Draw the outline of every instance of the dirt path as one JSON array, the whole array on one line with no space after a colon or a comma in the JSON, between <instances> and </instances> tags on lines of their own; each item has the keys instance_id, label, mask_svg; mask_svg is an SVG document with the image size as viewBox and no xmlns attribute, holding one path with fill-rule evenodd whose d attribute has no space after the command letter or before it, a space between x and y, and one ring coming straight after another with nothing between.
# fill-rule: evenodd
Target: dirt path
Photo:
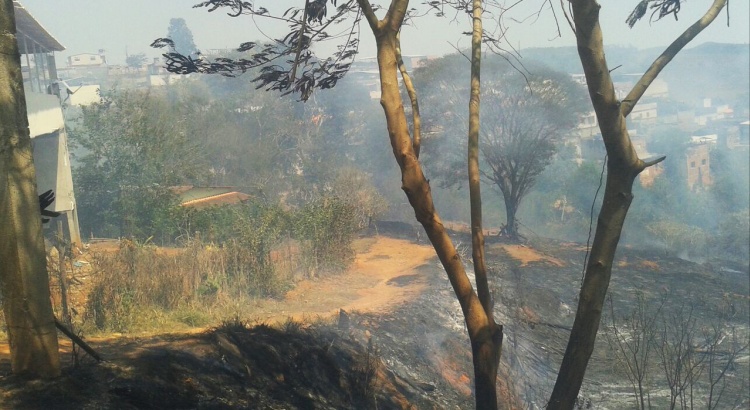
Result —
<instances>
[{"instance_id":1,"label":"dirt path","mask_svg":"<svg viewBox=\"0 0 750 410\"><path fill-rule=\"evenodd\" d=\"M435 256L432 246L415 244L409 241L380 236L376 238L366 251L358 254L348 273L299 282L282 300L259 300L256 306L258 311L253 317L247 319L269 322L283 321L290 317L298 320L307 317L327 317L338 313L340 308L349 311L372 312L383 312L407 301L420 293L426 285L426 278L415 270Z\"/></svg>"}]
</instances>

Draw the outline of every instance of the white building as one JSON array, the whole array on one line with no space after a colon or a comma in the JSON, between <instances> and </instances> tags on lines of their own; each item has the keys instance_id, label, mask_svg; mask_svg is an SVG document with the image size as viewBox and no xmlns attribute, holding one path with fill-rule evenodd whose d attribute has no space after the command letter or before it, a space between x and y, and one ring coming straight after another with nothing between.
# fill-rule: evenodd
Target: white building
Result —
<instances>
[{"instance_id":1,"label":"white building","mask_svg":"<svg viewBox=\"0 0 750 410\"><path fill-rule=\"evenodd\" d=\"M53 189L57 200L47 209L63 213L66 217L69 238L72 243L81 243L67 142L67 135L59 97L60 89L54 56L54 52L64 50L63 46L52 36L23 8L18 1L14 1L14 5L17 30L17 39L21 58L30 134L32 139L34 160L36 171L38 193Z\"/></svg>"},{"instance_id":2,"label":"white building","mask_svg":"<svg viewBox=\"0 0 750 410\"><path fill-rule=\"evenodd\" d=\"M106 65L106 60L105 56L100 54L85 53L73 55L68 57L68 66L73 67L90 67L92 66L97 67L101 66Z\"/></svg>"},{"instance_id":3,"label":"white building","mask_svg":"<svg viewBox=\"0 0 750 410\"><path fill-rule=\"evenodd\" d=\"M640 103L635 105L629 116L631 120L635 121L656 122L657 116L657 102L652 102L650 103Z\"/></svg>"}]
</instances>

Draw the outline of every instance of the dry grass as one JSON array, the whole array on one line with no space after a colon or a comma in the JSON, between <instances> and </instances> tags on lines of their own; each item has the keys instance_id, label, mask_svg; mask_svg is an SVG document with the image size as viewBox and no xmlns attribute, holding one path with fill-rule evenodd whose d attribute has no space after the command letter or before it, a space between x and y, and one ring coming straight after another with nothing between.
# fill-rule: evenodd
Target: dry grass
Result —
<instances>
[{"instance_id":1,"label":"dry grass","mask_svg":"<svg viewBox=\"0 0 750 410\"><path fill-rule=\"evenodd\" d=\"M94 283L80 325L90 332L142 332L176 330L183 328L200 327L223 318L242 315L254 297L279 297L291 286L291 272L287 269L292 257L272 258L268 255L255 255L239 246L230 244L222 247L211 246L196 242L178 251L162 252L154 247L141 245L130 241L123 241L117 251L94 254L93 261L94 271L91 276Z\"/></svg>"}]
</instances>

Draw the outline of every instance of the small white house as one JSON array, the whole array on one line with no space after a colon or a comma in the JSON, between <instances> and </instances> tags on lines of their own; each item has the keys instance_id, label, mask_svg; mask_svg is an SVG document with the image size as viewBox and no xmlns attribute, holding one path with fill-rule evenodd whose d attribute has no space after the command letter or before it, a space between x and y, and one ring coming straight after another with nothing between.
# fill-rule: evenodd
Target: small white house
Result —
<instances>
[{"instance_id":1,"label":"small white house","mask_svg":"<svg viewBox=\"0 0 750 410\"><path fill-rule=\"evenodd\" d=\"M93 66L97 67L99 66L106 65L106 59L104 55L101 54L84 53L73 55L68 57L68 66L73 67L88 67Z\"/></svg>"}]
</instances>

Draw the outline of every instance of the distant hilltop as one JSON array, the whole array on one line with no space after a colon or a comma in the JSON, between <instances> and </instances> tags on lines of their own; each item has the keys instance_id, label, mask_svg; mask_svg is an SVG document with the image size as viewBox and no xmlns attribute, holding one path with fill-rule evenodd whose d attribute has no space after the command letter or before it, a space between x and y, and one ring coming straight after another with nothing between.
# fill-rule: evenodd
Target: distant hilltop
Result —
<instances>
[{"instance_id":1,"label":"distant hilltop","mask_svg":"<svg viewBox=\"0 0 750 410\"><path fill-rule=\"evenodd\" d=\"M659 77L670 84L670 94L672 98L685 101L708 97L728 101L747 100L750 93L750 44L742 44L707 42L691 48L687 48L677 55ZM644 72L665 47L640 49L634 47L610 46L605 48L609 68L619 74ZM537 60L555 69L573 74L582 72L581 66L576 47L563 47L531 48L521 50L521 60Z\"/></svg>"}]
</instances>

